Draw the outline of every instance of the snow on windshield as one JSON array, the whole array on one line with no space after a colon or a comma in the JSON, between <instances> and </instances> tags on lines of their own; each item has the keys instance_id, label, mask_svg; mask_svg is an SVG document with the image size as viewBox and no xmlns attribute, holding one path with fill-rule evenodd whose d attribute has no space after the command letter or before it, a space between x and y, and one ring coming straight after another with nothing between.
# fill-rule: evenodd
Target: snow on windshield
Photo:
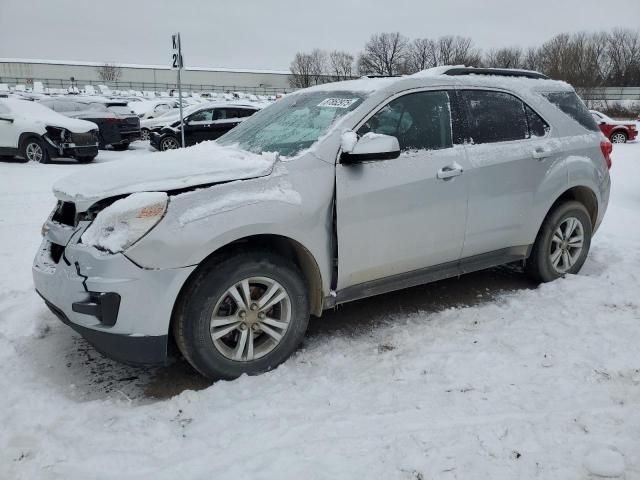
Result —
<instances>
[{"instance_id":1,"label":"snow on windshield","mask_svg":"<svg viewBox=\"0 0 640 480\"><path fill-rule=\"evenodd\" d=\"M284 156L293 156L315 143L340 118L360 105L364 97L362 92L313 90L289 96L257 113L218 140L218 144L227 145L237 144L239 148L256 153L268 151L278 152Z\"/></svg>"}]
</instances>

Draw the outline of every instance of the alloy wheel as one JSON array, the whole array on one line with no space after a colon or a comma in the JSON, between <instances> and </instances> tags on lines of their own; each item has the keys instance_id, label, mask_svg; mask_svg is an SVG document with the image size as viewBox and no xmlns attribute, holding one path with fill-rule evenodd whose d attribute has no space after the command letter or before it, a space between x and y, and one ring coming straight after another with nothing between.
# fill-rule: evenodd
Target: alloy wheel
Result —
<instances>
[{"instance_id":1,"label":"alloy wheel","mask_svg":"<svg viewBox=\"0 0 640 480\"><path fill-rule=\"evenodd\" d=\"M162 151L177 149L179 148L179 144L178 144L177 140L171 137L166 137L162 142Z\"/></svg>"},{"instance_id":2,"label":"alloy wheel","mask_svg":"<svg viewBox=\"0 0 640 480\"><path fill-rule=\"evenodd\" d=\"M561 222L554 232L551 241L551 246L549 256L552 265L555 270L560 273L565 273L573 267L579 259L583 249L584 241L584 228L580 220L574 217L568 217Z\"/></svg>"},{"instance_id":3,"label":"alloy wheel","mask_svg":"<svg viewBox=\"0 0 640 480\"><path fill-rule=\"evenodd\" d=\"M216 349L228 359L244 362L252 361L267 355L279 345L290 325L292 307L289 295L282 285L272 279L265 277L251 277L236 283L225 291L214 307L210 323L210 335Z\"/></svg>"},{"instance_id":4,"label":"alloy wheel","mask_svg":"<svg viewBox=\"0 0 640 480\"><path fill-rule=\"evenodd\" d=\"M43 160L44 154L42 147L38 143L34 142L30 142L25 149L26 156L29 161L40 162Z\"/></svg>"},{"instance_id":5,"label":"alloy wheel","mask_svg":"<svg viewBox=\"0 0 640 480\"><path fill-rule=\"evenodd\" d=\"M616 133L611 136L611 142L614 143L626 143L627 139L625 134L620 132Z\"/></svg>"}]
</instances>

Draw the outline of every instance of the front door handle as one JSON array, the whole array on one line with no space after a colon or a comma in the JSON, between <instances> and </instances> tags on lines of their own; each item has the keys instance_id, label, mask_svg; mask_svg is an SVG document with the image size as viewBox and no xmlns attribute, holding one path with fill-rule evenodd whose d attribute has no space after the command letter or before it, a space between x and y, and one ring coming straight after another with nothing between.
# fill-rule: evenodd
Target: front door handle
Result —
<instances>
[{"instance_id":1,"label":"front door handle","mask_svg":"<svg viewBox=\"0 0 640 480\"><path fill-rule=\"evenodd\" d=\"M463 169L457 162L452 164L444 167L437 171L437 177L439 179L446 180L463 174Z\"/></svg>"}]
</instances>

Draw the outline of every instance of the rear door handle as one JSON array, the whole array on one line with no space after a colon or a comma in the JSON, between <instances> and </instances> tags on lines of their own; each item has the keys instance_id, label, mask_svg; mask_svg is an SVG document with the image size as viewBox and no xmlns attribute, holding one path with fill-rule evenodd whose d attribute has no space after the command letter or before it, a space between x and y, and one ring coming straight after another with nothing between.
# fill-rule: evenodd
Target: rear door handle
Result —
<instances>
[{"instance_id":1,"label":"rear door handle","mask_svg":"<svg viewBox=\"0 0 640 480\"><path fill-rule=\"evenodd\" d=\"M542 160L552 156L554 153L552 150L543 148L536 148L532 153L532 157L539 160Z\"/></svg>"},{"instance_id":2,"label":"rear door handle","mask_svg":"<svg viewBox=\"0 0 640 480\"><path fill-rule=\"evenodd\" d=\"M459 164L455 163L441 168L437 173L437 178L439 179L446 180L463 174L463 168Z\"/></svg>"}]
</instances>

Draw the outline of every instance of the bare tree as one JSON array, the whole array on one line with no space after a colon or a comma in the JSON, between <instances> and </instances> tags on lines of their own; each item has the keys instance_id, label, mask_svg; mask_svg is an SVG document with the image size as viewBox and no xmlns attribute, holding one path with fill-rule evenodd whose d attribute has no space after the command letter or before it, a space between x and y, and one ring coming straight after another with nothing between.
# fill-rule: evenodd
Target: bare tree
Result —
<instances>
[{"instance_id":1,"label":"bare tree","mask_svg":"<svg viewBox=\"0 0 640 480\"><path fill-rule=\"evenodd\" d=\"M608 35L608 46L607 51L609 59L611 63L610 82L618 86L635 86L640 84L640 32L631 30L621 29L615 29Z\"/></svg>"},{"instance_id":2,"label":"bare tree","mask_svg":"<svg viewBox=\"0 0 640 480\"><path fill-rule=\"evenodd\" d=\"M346 52L335 50L329 54L329 60L330 72L334 80L339 81L349 79L353 77L354 56Z\"/></svg>"},{"instance_id":3,"label":"bare tree","mask_svg":"<svg viewBox=\"0 0 640 480\"><path fill-rule=\"evenodd\" d=\"M524 56L521 48L517 47L507 47L495 50L491 50L484 56L484 65L488 67L501 68L523 68L524 60Z\"/></svg>"},{"instance_id":4,"label":"bare tree","mask_svg":"<svg viewBox=\"0 0 640 480\"><path fill-rule=\"evenodd\" d=\"M442 36L436 42L436 59L438 65L454 65L481 66L482 62L481 50L475 48L471 38L458 36Z\"/></svg>"},{"instance_id":5,"label":"bare tree","mask_svg":"<svg viewBox=\"0 0 640 480\"><path fill-rule=\"evenodd\" d=\"M113 64L106 63L98 67L97 68L97 74L100 80L106 82L114 82L118 81L121 77L123 72L121 67L117 66Z\"/></svg>"},{"instance_id":6,"label":"bare tree","mask_svg":"<svg viewBox=\"0 0 640 480\"><path fill-rule=\"evenodd\" d=\"M358 61L358 69L361 74L390 75L395 75L403 73L406 58L408 39L397 32L393 33L384 33L374 34L365 45L364 50L359 56Z\"/></svg>"},{"instance_id":7,"label":"bare tree","mask_svg":"<svg viewBox=\"0 0 640 480\"><path fill-rule=\"evenodd\" d=\"M522 66L524 69L536 71L542 71L540 49L536 47L530 47L523 53Z\"/></svg>"},{"instance_id":8,"label":"bare tree","mask_svg":"<svg viewBox=\"0 0 640 480\"><path fill-rule=\"evenodd\" d=\"M311 70L312 80L315 85L323 83L328 80L326 73L327 69L327 53L319 49L315 49L310 53L311 65Z\"/></svg>"},{"instance_id":9,"label":"bare tree","mask_svg":"<svg viewBox=\"0 0 640 480\"><path fill-rule=\"evenodd\" d=\"M413 73L436 66L436 45L433 40L426 38L419 38L414 40L407 46L406 63L406 73Z\"/></svg>"}]
</instances>

